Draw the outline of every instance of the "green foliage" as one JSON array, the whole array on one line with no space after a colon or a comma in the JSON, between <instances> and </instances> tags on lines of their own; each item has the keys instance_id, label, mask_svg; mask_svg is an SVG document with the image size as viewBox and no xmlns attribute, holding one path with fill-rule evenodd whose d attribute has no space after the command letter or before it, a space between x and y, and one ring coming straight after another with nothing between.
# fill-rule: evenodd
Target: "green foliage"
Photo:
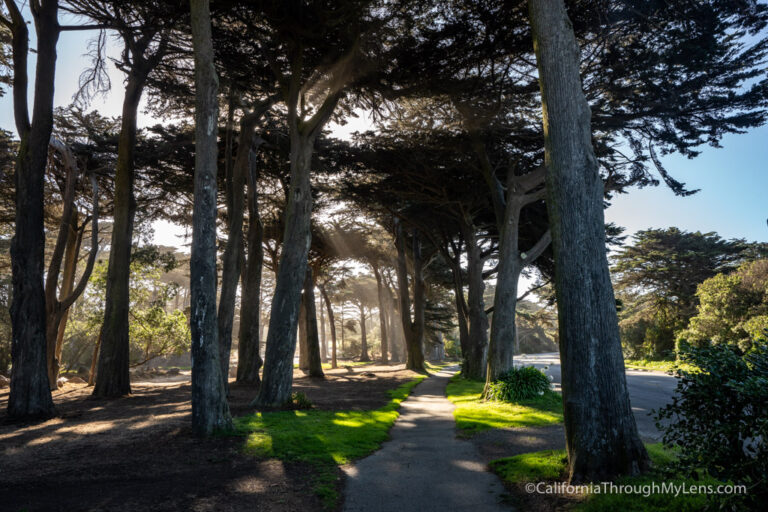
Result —
<instances>
[{"instance_id":1,"label":"green foliage","mask_svg":"<svg viewBox=\"0 0 768 512\"><path fill-rule=\"evenodd\" d=\"M483 382L464 379L459 376L454 376L448 385L446 391L447 398L457 406L454 412L457 427L463 431L463 435L469 436L481 431L494 428L524 427L544 426L563 422L562 407L562 399L561 394L548 390L542 395L529 400L523 400L515 404L509 403L488 401L482 400Z\"/></svg>"},{"instance_id":2,"label":"green foliage","mask_svg":"<svg viewBox=\"0 0 768 512\"><path fill-rule=\"evenodd\" d=\"M324 410L282 411L253 414L235 419L235 433L247 436L244 449L248 453L264 457L274 457L287 461L298 461L312 464L316 470L313 482L314 491L319 495L327 509L333 509L338 501L337 484L337 466L347 464L376 450L388 437L388 432L399 415L397 410L401 402L407 398L413 388L426 377L420 376L388 392L390 400L385 406L373 411L330 411Z\"/></svg>"},{"instance_id":3,"label":"green foliage","mask_svg":"<svg viewBox=\"0 0 768 512\"><path fill-rule=\"evenodd\" d=\"M186 315L180 310L169 307L179 293L180 286L173 282L164 282L164 276L178 265L172 254L160 251L156 246L138 248L133 255L131 264L129 326L131 364L135 366L162 356L181 354L189 349L191 336ZM95 266L88 286L73 308L66 328L63 359L68 368L72 368L79 364L85 364L90 355L103 321L107 273L107 261L101 260Z\"/></svg>"},{"instance_id":4,"label":"green foliage","mask_svg":"<svg viewBox=\"0 0 768 512\"><path fill-rule=\"evenodd\" d=\"M547 376L540 370L532 366L516 367L499 377L499 380L489 384L487 396L489 400L504 402L517 402L524 400L532 399L543 395L550 388L550 382Z\"/></svg>"},{"instance_id":5,"label":"green foliage","mask_svg":"<svg viewBox=\"0 0 768 512\"><path fill-rule=\"evenodd\" d=\"M679 339L691 344L700 346L710 343L726 343L738 345L742 350L748 350L753 340L758 338L768 327L768 258L742 264L735 272L728 274L719 274L705 281L698 286L697 295L700 303L696 315L691 319L689 327L680 333Z\"/></svg>"},{"instance_id":6,"label":"green foliage","mask_svg":"<svg viewBox=\"0 0 768 512\"><path fill-rule=\"evenodd\" d=\"M456 359L461 359L461 348L458 340L452 337L450 338L446 337L444 341L445 350L445 354L447 358Z\"/></svg>"},{"instance_id":7,"label":"green foliage","mask_svg":"<svg viewBox=\"0 0 768 512\"><path fill-rule=\"evenodd\" d=\"M681 447L676 468L685 474L695 474L700 468L719 480L747 485L748 496L724 495L721 499L736 502L741 506L748 504L755 506L768 498L768 341L763 339L755 342L752 350L745 354L730 345L684 346L680 357L701 370L696 372L678 371L680 379L672 403L658 411L656 416L659 428L664 430L664 444Z\"/></svg>"},{"instance_id":8,"label":"green foliage","mask_svg":"<svg viewBox=\"0 0 768 512\"><path fill-rule=\"evenodd\" d=\"M724 240L715 233L687 232L673 227L666 229L650 229L634 234L634 244L626 247L615 255L613 269L617 291L622 303L620 315L620 326L625 355L632 358L647 358L651 359L674 358L675 340L676 333L687 327L689 319L695 314L698 302L697 285L718 274L731 272L740 264L766 254L765 244L750 244L742 240Z\"/></svg>"},{"instance_id":9,"label":"green foliage","mask_svg":"<svg viewBox=\"0 0 768 512\"><path fill-rule=\"evenodd\" d=\"M291 396L291 405L293 409L310 409L314 406L311 401L304 393L300 392L294 392Z\"/></svg>"}]
</instances>

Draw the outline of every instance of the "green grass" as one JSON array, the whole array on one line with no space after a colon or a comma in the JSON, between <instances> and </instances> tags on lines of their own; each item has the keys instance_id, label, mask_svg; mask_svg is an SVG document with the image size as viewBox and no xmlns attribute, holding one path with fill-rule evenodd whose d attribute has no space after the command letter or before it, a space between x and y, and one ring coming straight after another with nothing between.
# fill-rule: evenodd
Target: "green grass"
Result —
<instances>
[{"instance_id":1,"label":"green grass","mask_svg":"<svg viewBox=\"0 0 768 512\"><path fill-rule=\"evenodd\" d=\"M562 476L567 460L564 450L547 450L538 452L528 453L492 461L490 465L491 470L498 474L504 481L513 484L551 480L557 480Z\"/></svg>"},{"instance_id":2,"label":"green grass","mask_svg":"<svg viewBox=\"0 0 768 512\"><path fill-rule=\"evenodd\" d=\"M655 494L613 494L605 493L589 495L583 502L573 504L572 510L582 512L612 512L618 510L625 512L645 511L652 512L672 511L691 512L703 509L707 503L706 494L667 494L659 492ZM523 454L494 461L489 466L506 482L512 484L520 484L529 482L554 481L562 479L566 470L567 460L565 450L549 450L539 452ZM666 475L663 470L675 459L674 453L659 444L645 445L655 468L648 473L637 477L625 477L616 481L616 485L647 486L667 484L684 485L719 485L716 480L703 476L696 480Z\"/></svg>"},{"instance_id":3,"label":"green grass","mask_svg":"<svg viewBox=\"0 0 768 512\"><path fill-rule=\"evenodd\" d=\"M481 431L494 428L544 426L563 422L561 394L549 391L542 396L534 399L522 401L518 403L510 403L483 401L481 398L484 382L463 379L458 375L452 378L446 390L447 398L457 406L454 412L457 427L462 430L464 435L469 436Z\"/></svg>"},{"instance_id":4,"label":"green grass","mask_svg":"<svg viewBox=\"0 0 768 512\"><path fill-rule=\"evenodd\" d=\"M238 434L247 436L244 450L248 453L264 457L274 457L285 461L310 463L315 469L313 488L327 509L333 509L338 501L337 484L337 466L349 463L374 451L387 439L389 430L399 415L397 410L401 402L407 398L414 386L423 380L425 376L420 376L389 392L390 401L379 409L367 411L325 411L321 410L283 411L253 414L235 419L235 430Z\"/></svg>"},{"instance_id":5,"label":"green grass","mask_svg":"<svg viewBox=\"0 0 768 512\"><path fill-rule=\"evenodd\" d=\"M695 369L695 367L687 363L665 360L657 360L637 359L633 360L627 359L624 366L628 369L642 369L669 372L673 372L677 368L687 371L691 371Z\"/></svg>"},{"instance_id":6,"label":"green grass","mask_svg":"<svg viewBox=\"0 0 768 512\"><path fill-rule=\"evenodd\" d=\"M443 362L436 364L434 364L428 361L425 361L425 365L426 369L430 372L438 372L448 367L456 365L458 363L452 362Z\"/></svg>"}]
</instances>

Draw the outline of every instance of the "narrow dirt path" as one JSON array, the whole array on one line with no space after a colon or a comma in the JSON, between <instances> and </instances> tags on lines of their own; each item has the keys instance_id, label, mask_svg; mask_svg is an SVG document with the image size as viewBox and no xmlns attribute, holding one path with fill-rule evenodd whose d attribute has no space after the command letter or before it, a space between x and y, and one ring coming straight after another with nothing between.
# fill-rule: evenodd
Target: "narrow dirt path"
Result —
<instances>
[{"instance_id":1,"label":"narrow dirt path","mask_svg":"<svg viewBox=\"0 0 768 512\"><path fill-rule=\"evenodd\" d=\"M431 512L464 511L482 512L510 511L510 507L500 502L505 491L500 479L488 472L473 443L455 438L454 405L445 398L445 388L455 369L439 372L416 387L413 394L401 404L401 414L391 431L391 439L377 452L345 469L347 476L344 512Z\"/></svg>"}]
</instances>

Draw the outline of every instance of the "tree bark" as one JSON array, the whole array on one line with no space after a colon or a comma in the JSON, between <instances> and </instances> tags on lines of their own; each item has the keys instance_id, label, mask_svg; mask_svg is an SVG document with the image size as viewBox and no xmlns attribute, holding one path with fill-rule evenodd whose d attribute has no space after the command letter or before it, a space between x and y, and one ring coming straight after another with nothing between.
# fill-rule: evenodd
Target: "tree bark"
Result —
<instances>
[{"instance_id":1,"label":"tree bark","mask_svg":"<svg viewBox=\"0 0 768 512\"><path fill-rule=\"evenodd\" d=\"M75 275L82 238L85 228L85 223L80 229L78 212L75 203L75 193L79 172L74 155L71 150L59 141L52 139L51 146L61 155L67 174L65 188L62 192L63 208L59 231L49 264L45 282L46 313L47 365L50 390L58 389L58 378L60 367L64 333L67 321L69 308L85 289L93 269L98 251L98 184L94 175L90 176L93 190L92 217L92 233L91 246L86 266L77 286L75 288ZM60 298L57 290L62 261L64 265Z\"/></svg>"},{"instance_id":2,"label":"tree bark","mask_svg":"<svg viewBox=\"0 0 768 512\"><path fill-rule=\"evenodd\" d=\"M249 175L252 171L254 132L259 121L273 104L273 99L268 99L244 115L241 120L235 162L230 166L231 154L227 156L227 168L226 187L228 223L228 235L222 260L222 280L218 311L218 332L222 373L225 379L225 387L228 387L228 382L237 286L241 273L242 260L241 255L244 250L243 227L245 204L245 191L247 182L251 194L256 197L256 182L251 185ZM253 215L254 206L249 205L249 215ZM260 237L257 245L262 246ZM258 211L258 202L254 207ZM263 262L263 252L261 257Z\"/></svg>"},{"instance_id":3,"label":"tree bark","mask_svg":"<svg viewBox=\"0 0 768 512\"><path fill-rule=\"evenodd\" d=\"M297 338L299 353L299 358L298 365L299 369L305 372L309 370L307 339L307 319L306 296L302 294L299 310L298 331L298 340Z\"/></svg>"},{"instance_id":4,"label":"tree bark","mask_svg":"<svg viewBox=\"0 0 768 512\"><path fill-rule=\"evenodd\" d=\"M134 158L137 130L137 112L144 86L145 78L141 72L131 72L126 87L122 111L121 131L119 138L114 190L114 216L107 277L105 312L97 376L93 394L100 397L116 397L131 394L129 368L129 310L130 306L129 289L132 240L136 204L134 196Z\"/></svg>"},{"instance_id":5,"label":"tree bark","mask_svg":"<svg viewBox=\"0 0 768 512\"><path fill-rule=\"evenodd\" d=\"M397 268L398 289L400 298L400 312L405 340L406 368L416 371L426 371L423 352L424 324L425 291L423 279L423 268L418 238L417 236L413 236L413 266L414 312L413 321L411 317L411 303L409 294L408 277L405 254L405 238L401 224L397 221L396 228Z\"/></svg>"},{"instance_id":6,"label":"tree bark","mask_svg":"<svg viewBox=\"0 0 768 512\"><path fill-rule=\"evenodd\" d=\"M325 285L321 285L319 288L327 310L332 343L331 352L331 368L334 369L338 368L337 361L337 343L335 322L334 313L332 308L332 304L326 290Z\"/></svg>"},{"instance_id":7,"label":"tree bark","mask_svg":"<svg viewBox=\"0 0 768 512\"><path fill-rule=\"evenodd\" d=\"M389 341L387 325L387 310L386 305L387 299L385 295L383 282L381 274L377 266L373 265L372 267L377 285L377 295L378 299L379 315L381 338L381 362L385 364L389 362L389 358L388 354L389 350Z\"/></svg>"},{"instance_id":8,"label":"tree bark","mask_svg":"<svg viewBox=\"0 0 768 512\"><path fill-rule=\"evenodd\" d=\"M319 308L320 316L319 326L320 328L320 336L321 358L322 362L327 362L328 358L327 351L327 341L325 321L324 310L322 306L322 298L321 303Z\"/></svg>"},{"instance_id":9,"label":"tree bark","mask_svg":"<svg viewBox=\"0 0 768 512\"><path fill-rule=\"evenodd\" d=\"M98 356L101 343L101 334L99 334L97 338L96 343L93 350L92 359L89 372L88 386L93 386L95 381L97 364Z\"/></svg>"},{"instance_id":10,"label":"tree bark","mask_svg":"<svg viewBox=\"0 0 768 512\"><path fill-rule=\"evenodd\" d=\"M241 254L243 250L243 230L246 177L250 166L251 141L255 127L253 123L241 123L236 156L229 175L225 178L227 201L228 234L222 259L222 275L217 320L220 359L225 388L228 388L228 381L236 294L241 271Z\"/></svg>"},{"instance_id":11,"label":"tree bark","mask_svg":"<svg viewBox=\"0 0 768 512\"><path fill-rule=\"evenodd\" d=\"M467 251L468 296L467 300L468 310L468 329L467 350L464 354L464 364L462 371L466 378L474 380L481 380L485 378L486 366L486 359L488 344L488 318L485 311L483 269L484 262L478 242L475 228L468 219L461 219L460 224Z\"/></svg>"},{"instance_id":12,"label":"tree bark","mask_svg":"<svg viewBox=\"0 0 768 512\"><path fill-rule=\"evenodd\" d=\"M514 361L515 345L517 341L516 310L519 280L522 269L538 258L551 241L549 230L525 253L519 253L519 235L520 213L523 207L544 197L545 190L531 191L543 184L544 178L544 167L525 175L516 178L511 172L508 177L506 206L504 221L501 225L501 237L499 247L499 260L496 289L494 297L493 321L491 327L491 336L488 353L488 365L486 385L484 391L484 397L489 391L489 384L499 379L499 377L513 369Z\"/></svg>"},{"instance_id":13,"label":"tree bark","mask_svg":"<svg viewBox=\"0 0 768 512\"><path fill-rule=\"evenodd\" d=\"M192 34L195 62L195 85L196 89L195 108L196 135L193 225L190 267L191 307L192 395L192 427L198 435L209 435L217 430L231 428L231 418L223 384L217 335L218 331L216 315L216 278L217 157L218 81L214 65L209 0L190 0Z\"/></svg>"},{"instance_id":14,"label":"tree bark","mask_svg":"<svg viewBox=\"0 0 768 512\"><path fill-rule=\"evenodd\" d=\"M271 310L268 332L262 385L254 404L263 407L278 407L288 402L291 396L293 369L293 359L295 351L301 293L306 272L308 252L311 240L310 226L311 208L310 172L313 140L310 140L293 130L291 137L291 176L289 198L285 216L286 225L275 290Z\"/></svg>"},{"instance_id":15,"label":"tree bark","mask_svg":"<svg viewBox=\"0 0 768 512\"><path fill-rule=\"evenodd\" d=\"M262 407L280 407L291 399L293 368L300 299L307 267L311 235L310 225L312 204L310 176L314 141L330 117L340 97L336 91L328 96L313 117L306 121L301 120L298 110L301 78L303 67L301 50L294 49L291 61L291 79L287 93L288 121L290 136L290 184L288 202L285 213L285 228L276 284L271 309L262 386L253 404Z\"/></svg>"},{"instance_id":16,"label":"tree bark","mask_svg":"<svg viewBox=\"0 0 768 512\"><path fill-rule=\"evenodd\" d=\"M306 329L307 357L308 369L309 378L324 378L324 373L322 367L322 362L318 334L316 307L314 291L314 283L312 269L308 266L304 286L305 311L306 315L305 323Z\"/></svg>"},{"instance_id":17,"label":"tree bark","mask_svg":"<svg viewBox=\"0 0 768 512\"><path fill-rule=\"evenodd\" d=\"M55 414L48 378L46 360L46 310L43 277L45 243L44 226L44 176L48 154L47 149L52 130L56 49L60 29L58 23L58 2L54 0L41 0L32 7L37 34L37 65L35 73L34 100L31 125L29 120L27 64L29 41L27 25L14 1L6 0L6 6L10 14L14 71L13 88L14 116L20 141L16 164L16 189L15 232L11 245L13 296L10 312L12 327L11 355L12 368L8 409L9 417L18 419L47 418Z\"/></svg>"},{"instance_id":18,"label":"tree bark","mask_svg":"<svg viewBox=\"0 0 768 512\"><path fill-rule=\"evenodd\" d=\"M260 346L261 306L261 278L264 256L262 243L263 235L263 226L258 209L258 197L256 168L252 160L249 174L248 187L249 220L247 245L248 249L241 303L240 330L238 348L238 361L236 382L241 384L260 385L260 377L259 372L262 365L262 360L259 352Z\"/></svg>"},{"instance_id":19,"label":"tree bark","mask_svg":"<svg viewBox=\"0 0 768 512\"><path fill-rule=\"evenodd\" d=\"M606 253L603 204L603 186L591 143L590 109L581 89L579 50L563 0L529 0L529 10L540 81L545 139L545 160L547 168L547 203L555 260L555 288L558 308L564 413L570 482L609 480L621 475L635 475L649 467L648 456L638 434L628 395L615 306Z\"/></svg>"},{"instance_id":20,"label":"tree bark","mask_svg":"<svg viewBox=\"0 0 768 512\"><path fill-rule=\"evenodd\" d=\"M361 302L358 304L360 313L360 317L359 324L360 322L361 340L361 349L360 362L370 362L370 357L368 353L366 318L364 304Z\"/></svg>"}]
</instances>

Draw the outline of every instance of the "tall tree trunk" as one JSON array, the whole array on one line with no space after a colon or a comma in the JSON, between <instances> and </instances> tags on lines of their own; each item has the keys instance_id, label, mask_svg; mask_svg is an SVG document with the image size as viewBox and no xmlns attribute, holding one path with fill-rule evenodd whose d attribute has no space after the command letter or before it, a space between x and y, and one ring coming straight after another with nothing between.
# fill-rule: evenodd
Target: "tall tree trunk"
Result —
<instances>
[{"instance_id":1,"label":"tall tree trunk","mask_svg":"<svg viewBox=\"0 0 768 512\"><path fill-rule=\"evenodd\" d=\"M546 232L527 252L519 253L519 235L520 213L525 206L542 199L547 190L538 187L544 184L545 166L530 173L516 178L510 171L507 182L507 195L504 222L500 225L501 237L499 248L499 261L496 290L494 297L494 321L491 326L491 338L489 343L487 381L484 391L484 397L490 392L489 384L514 368L513 358L517 339L516 313L518 286L522 269L537 259L551 242L550 231Z\"/></svg>"},{"instance_id":2,"label":"tall tree trunk","mask_svg":"<svg viewBox=\"0 0 768 512\"><path fill-rule=\"evenodd\" d=\"M488 337L488 318L485 311L484 294L485 287L483 277L483 271L484 259L481 254L481 249L478 243L475 228L468 219L462 219L460 223L467 250L468 300L468 328L467 351L464 355L464 366L461 370L468 379L481 380L485 378Z\"/></svg>"},{"instance_id":3,"label":"tall tree trunk","mask_svg":"<svg viewBox=\"0 0 768 512\"><path fill-rule=\"evenodd\" d=\"M320 337L321 359L322 362L327 362L328 358L327 351L327 341L325 321L324 310L322 306L322 298L321 303L319 308L320 316L320 320L319 324L320 330Z\"/></svg>"},{"instance_id":4,"label":"tall tree trunk","mask_svg":"<svg viewBox=\"0 0 768 512\"><path fill-rule=\"evenodd\" d=\"M57 380L59 363L56 359L56 341L59 324L62 316L57 291L62 263L67 250L73 250L77 240L77 216L74 202L78 176L78 170L71 151L58 141L51 140L51 147L60 152L66 175L64 187L61 191L62 199L62 212L56 242L53 249L46 274L45 288L46 310L46 355L50 390L58 389ZM61 288L67 288L68 280L65 275Z\"/></svg>"},{"instance_id":5,"label":"tall tree trunk","mask_svg":"<svg viewBox=\"0 0 768 512\"><path fill-rule=\"evenodd\" d=\"M606 254L603 203L603 185L592 148L589 106L582 92L579 72L580 54L563 0L530 0L529 9L540 80L545 138L545 160L547 167L547 203L555 260L555 283L558 312L566 445L570 482L604 481L623 475L634 475L649 467L648 456L638 434L628 395L613 292Z\"/></svg>"},{"instance_id":6,"label":"tall tree trunk","mask_svg":"<svg viewBox=\"0 0 768 512\"><path fill-rule=\"evenodd\" d=\"M281 255L270 317L262 385L254 404L261 406L281 406L290 400L293 374L293 359L295 351L301 293L306 272L309 247L311 242L310 222L312 201L310 186L310 172L313 140L303 136L293 129L291 136L291 173L289 197L285 215L285 228L283 247Z\"/></svg>"},{"instance_id":7,"label":"tall tree trunk","mask_svg":"<svg viewBox=\"0 0 768 512\"><path fill-rule=\"evenodd\" d=\"M225 379L225 387L228 387L228 382L237 286L242 270L242 255L244 251L243 228L246 184L248 184L250 192L256 198L256 183L251 184L249 175L253 173L253 143L254 133L260 119L271 107L274 101L270 98L257 106L250 112L245 113L240 122L240 130L234 163L230 164L231 160L231 142L228 142L226 189L228 224L228 235L222 260L222 281L218 312L218 332L222 373ZM254 206L249 204L249 215L253 214ZM231 103L228 115L228 125L232 108ZM241 310L243 301L243 291L241 291ZM258 210L258 202L254 207Z\"/></svg>"},{"instance_id":8,"label":"tall tree trunk","mask_svg":"<svg viewBox=\"0 0 768 512\"><path fill-rule=\"evenodd\" d=\"M305 372L309 370L307 333L307 317L306 296L302 294L299 311L298 330L298 338L299 360L298 365L299 369Z\"/></svg>"},{"instance_id":9,"label":"tall tree trunk","mask_svg":"<svg viewBox=\"0 0 768 512\"><path fill-rule=\"evenodd\" d=\"M370 357L368 353L366 318L364 305L361 301L358 305L359 305L360 315L360 321L359 319L361 334L361 349L360 362L370 362Z\"/></svg>"},{"instance_id":10,"label":"tall tree trunk","mask_svg":"<svg viewBox=\"0 0 768 512\"><path fill-rule=\"evenodd\" d=\"M327 310L332 342L331 353L331 368L335 370L338 366L337 361L337 341L335 321L334 314L331 302L326 290L325 285L321 285L319 288L323 299L324 299Z\"/></svg>"},{"instance_id":11,"label":"tall tree trunk","mask_svg":"<svg viewBox=\"0 0 768 512\"><path fill-rule=\"evenodd\" d=\"M64 335L69 309L85 289L93 269L98 249L98 185L95 175L90 175L93 192L92 214L92 233L91 246L86 266L76 288L75 277L80 248L86 223L80 229L78 212L75 203L75 193L79 172L74 155L70 149L58 140L52 139L50 144L60 155L67 172L65 188L62 193L63 208L59 231L49 264L45 282L47 357L48 379L51 390L57 389ZM57 292L59 276L63 260L64 264L62 279L61 299Z\"/></svg>"},{"instance_id":12,"label":"tall tree trunk","mask_svg":"<svg viewBox=\"0 0 768 512\"><path fill-rule=\"evenodd\" d=\"M376 265L372 266L377 285L377 291L381 339L381 362L386 364L389 360L388 351L389 353L389 341L387 325L386 304L387 300L385 294L382 277L378 267Z\"/></svg>"},{"instance_id":13,"label":"tall tree trunk","mask_svg":"<svg viewBox=\"0 0 768 512\"><path fill-rule=\"evenodd\" d=\"M315 378L323 378L324 376L320 351L314 290L314 282L311 267L308 267L304 285L305 310L306 316L305 322L306 332L307 354L308 372L310 377Z\"/></svg>"},{"instance_id":14,"label":"tall tree trunk","mask_svg":"<svg viewBox=\"0 0 768 512\"><path fill-rule=\"evenodd\" d=\"M244 219L246 178L250 165L251 141L254 129L253 125L244 126L241 122L237 153L234 165L228 166L231 170L230 175L226 177L227 212L228 222L228 234L222 259L222 275L217 320L220 359L225 388L228 388L228 381L232 340L237 287L241 273L241 254L243 250L243 223Z\"/></svg>"},{"instance_id":15,"label":"tall tree trunk","mask_svg":"<svg viewBox=\"0 0 768 512\"><path fill-rule=\"evenodd\" d=\"M14 71L13 88L14 114L20 141L16 164L16 191L15 232L11 245L13 296L10 312L12 327L11 357L12 365L8 413L11 418L47 418L55 414L47 373L46 356L46 311L43 276L45 242L44 227L44 176L47 159L47 149L52 130L56 47L60 29L57 20L58 2L54 0L41 0L33 11L37 33L37 64L35 79L33 112L31 125L29 120L28 101L27 64L29 37L27 26L15 2L5 1L12 20L12 42Z\"/></svg>"},{"instance_id":16,"label":"tall tree trunk","mask_svg":"<svg viewBox=\"0 0 768 512\"><path fill-rule=\"evenodd\" d=\"M195 60L195 79L196 95L195 112L196 134L193 228L190 267L191 308L192 394L192 424L194 431L200 435L208 435L217 430L231 428L231 420L221 369L216 312L216 278L217 156L218 82L214 65L209 0L190 0L192 35Z\"/></svg>"},{"instance_id":17,"label":"tall tree trunk","mask_svg":"<svg viewBox=\"0 0 768 512\"><path fill-rule=\"evenodd\" d=\"M399 318L399 314L396 307L396 302L391 288L388 282L384 283L387 301L389 328L391 344L390 348L391 352L391 361L399 363L405 358L401 356L404 347L404 343L402 339L402 322Z\"/></svg>"},{"instance_id":18,"label":"tall tree trunk","mask_svg":"<svg viewBox=\"0 0 768 512\"><path fill-rule=\"evenodd\" d=\"M425 371L423 350L424 328L425 291L423 279L423 267L418 237L413 236L413 265L414 313L413 321L411 317L411 303L409 294L408 279L405 254L406 242L401 224L397 221L396 230L397 264L397 275L400 300L400 312L405 338L406 368L417 371Z\"/></svg>"},{"instance_id":19,"label":"tall tree trunk","mask_svg":"<svg viewBox=\"0 0 768 512\"><path fill-rule=\"evenodd\" d=\"M105 313L97 375L93 395L103 397L116 397L131 394L129 368L129 310L130 306L129 291L131 252L134 220L136 205L134 194L134 158L137 130L137 112L144 86L145 76L142 72L132 70L129 74L122 110L121 132L119 137L114 192L114 215L107 276Z\"/></svg>"},{"instance_id":20,"label":"tall tree trunk","mask_svg":"<svg viewBox=\"0 0 768 512\"><path fill-rule=\"evenodd\" d=\"M61 357L64 331L66 326L69 310L61 311L60 304L54 286L52 298L48 292L48 281L59 277L49 272L46 282L47 336L47 354L48 376L51 391L58 388L58 379L61 362ZM66 226L66 237L65 248L63 256L64 266L62 274L61 295L65 297L70 295L73 290L78 256L83 233L79 228L78 221L79 216L76 208L72 209L69 221Z\"/></svg>"},{"instance_id":21,"label":"tall tree trunk","mask_svg":"<svg viewBox=\"0 0 768 512\"><path fill-rule=\"evenodd\" d=\"M99 333L94 347L89 373L88 386L93 386L95 381L97 364L98 357L99 351L101 344L101 334Z\"/></svg>"},{"instance_id":22,"label":"tall tree trunk","mask_svg":"<svg viewBox=\"0 0 768 512\"><path fill-rule=\"evenodd\" d=\"M252 160L249 173L248 188L249 220L247 245L248 251L242 292L237 374L236 381L241 384L256 385L260 384L260 377L259 372L262 365L262 360L260 356L261 296L261 278L264 256L262 243L263 235L263 226L258 209L258 198L256 166Z\"/></svg>"}]
</instances>

